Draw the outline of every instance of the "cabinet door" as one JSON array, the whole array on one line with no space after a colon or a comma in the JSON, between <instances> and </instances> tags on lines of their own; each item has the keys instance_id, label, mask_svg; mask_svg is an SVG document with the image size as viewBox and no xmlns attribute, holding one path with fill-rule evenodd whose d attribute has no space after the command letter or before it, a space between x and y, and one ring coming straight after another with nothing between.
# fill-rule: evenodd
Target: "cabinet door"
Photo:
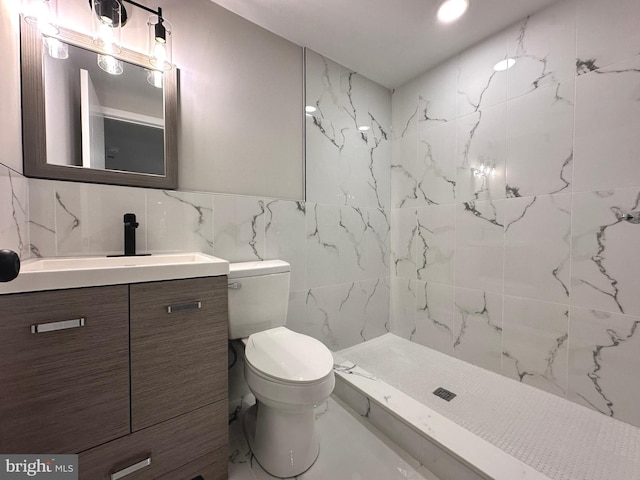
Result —
<instances>
[{"instance_id":1,"label":"cabinet door","mask_svg":"<svg viewBox=\"0 0 640 480\"><path fill-rule=\"evenodd\" d=\"M136 431L227 397L227 277L223 276L130 285L132 422L132 430Z\"/></svg>"},{"instance_id":2,"label":"cabinet door","mask_svg":"<svg viewBox=\"0 0 640 480\"><path fill-rule=\"evenodd\" d=\"M0 295L0 453L74 453L129 433L129 370L128 339L129 335L128 286L101 287L7 295Z\"/></svg>"},{"instance_id":3,"label":"cabinet door","mask_svg":"<svg viewBox=\"0 0 640 480\"><path fill-rule=\"evenodd\" d=\"M79 457L79 480L110 480L114 477L129 480L156 480L160 478L170 480L192 479L200 474L206 480L224 478L227 471L227 419L228 403L224 400L167 421L81 453ZM194 463L205 458L207 468L200 465L193 476L187 477L193 471ZM218 476L213 477L211 463L215 472ZM209 473L208 477L204 477L203 471Z\"/></svg>"}]
</instances>

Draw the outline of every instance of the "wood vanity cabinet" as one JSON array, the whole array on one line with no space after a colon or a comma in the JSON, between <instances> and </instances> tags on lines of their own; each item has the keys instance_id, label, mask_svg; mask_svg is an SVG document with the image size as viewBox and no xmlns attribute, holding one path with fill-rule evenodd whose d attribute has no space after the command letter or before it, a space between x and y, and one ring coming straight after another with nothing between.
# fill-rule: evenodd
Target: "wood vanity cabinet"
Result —
<instances>
[{"instance_id":1,"label":"wood vanity cabinet","mask_svg":"<svg viewBox=\"0 0 640 480\"><path fill-rule=\"evenodd\" d=\"M0 453L79 453L79 479L84 480L190 480L194 479L217 480L227 479L228 408L227 387L227 276L213 277L52 291L0 295Z\"/></svg>"}]
</instances>

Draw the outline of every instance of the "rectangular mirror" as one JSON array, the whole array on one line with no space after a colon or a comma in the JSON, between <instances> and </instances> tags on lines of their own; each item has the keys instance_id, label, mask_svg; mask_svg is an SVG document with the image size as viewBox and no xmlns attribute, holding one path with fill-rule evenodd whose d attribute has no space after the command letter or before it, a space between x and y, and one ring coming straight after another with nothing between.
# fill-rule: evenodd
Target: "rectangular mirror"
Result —
<instances>
[{"instance_id":1,"label":"rectangular mirror","mask_svg":"<svg viewBox=\"0 0 640 480\"><path fill-rule=\"evenodd\" d=\"M139 53L125 50L117 56L102 55L89 37L63 29L56 38L45 37L23 20L21 24L21 50L23 115L24 173L31 177L170 189L177 188L177 71L175 67L167 73L151 70L147 57Z\"/></svg>"}]
</instances>

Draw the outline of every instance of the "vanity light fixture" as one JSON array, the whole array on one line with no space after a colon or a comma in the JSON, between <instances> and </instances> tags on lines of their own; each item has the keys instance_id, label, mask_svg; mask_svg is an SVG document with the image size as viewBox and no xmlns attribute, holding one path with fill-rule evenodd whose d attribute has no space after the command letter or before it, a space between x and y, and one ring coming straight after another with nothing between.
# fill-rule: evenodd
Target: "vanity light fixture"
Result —
<instances>
[{"instance_id":1,"label":"vanity light fixture","mask_svg":"<svg viewBox=\"0 0 640 480\"><path fill-rule=\"evenodd\" d=\"M126 23L128 16L123 3L127 3L146 11L152 14L147 22L149 33L148 55L150 64L157 69L167 71L172 69L172 26L163 16L161 8L154 10L132 0L89 0L93 13L93 30L94 42L107 53L121 53L121 29Z\"/></svg>"},{"instance_id":2,"label":"vanity light fixture","mask_svg":"<svg viewBox=\"0 0 640 480\"><path fill-rule=\"evenodd\" d=\"M67 44L55 38L51 37L44 37L43 41L46 51L51 58L63 60L69 58L69 50Z\"/></svg>"},{"instance_id":3,"label":"vanity light fixture","mask_svg":"<svg viewBox=\"0 0 640 480\"><path fill-rule=\"evenodd\" d=\"M500 61L494 65L493 69L497 72L504 71L514 66L516 62L517 61L513 58L507 58L505 59Z\"/></svg>"},{"instance_id":4,"label":"vanity light fixture","mask_svg":"<svg viewBox=\"0 0 640 480\"><path fill-rule=\"evenodd\" d=\"M56 16L57 12L57 5L56 0L22 0L21 6L21 10L27 23L38 28L43 35L55 35L59 33Z\"/></svg>"},{"instance_id":5,"label":"vanity light fixture","mask_svg":"<svg viewBox=\"0 0 640 480\"><path fill-rule=\"evenodd\" d=\"M97 63L100 68L107 73L114 75L121 75L123 72L123 62L110 55L97 54Z\"/></svg>"},{"instance_id":6,"label":"vanity light fixture","mask_svg":"<svg viewBox=\"0 0 640 480\"><path fill-rule=\"evenodd\" d=\"M162 88L163 86L163 72L156 70L147 70L147 82L151 85L157 88Z\"/></svg>"},{"instance_id":7,"label":"vanity light fixture","mask_svg":"<svg viewBox=\"0 0 640 480\"><path fill-rule=\"evenodd\" d=\"M469 0L446 0L440 4L437 13L437 17L440 22L445 23L450 23L458 19L468 10L469 6Z\"/></svg>"}]
</instances>

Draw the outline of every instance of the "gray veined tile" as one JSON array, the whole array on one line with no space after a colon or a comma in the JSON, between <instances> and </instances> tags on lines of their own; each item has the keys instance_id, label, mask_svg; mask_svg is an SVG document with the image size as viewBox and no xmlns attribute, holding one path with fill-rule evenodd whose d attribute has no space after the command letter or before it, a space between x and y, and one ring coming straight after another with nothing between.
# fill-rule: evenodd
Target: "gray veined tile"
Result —
<instances>
[{"instance_id":1,"label":"gray veined tile","mask_svg":"<svg viewBox=\"0 0 640 480\"><path fill-rule=\"evenodd\" d=\"M421 180L421 175L424 168L419 167L418 160L418 136L415 132L398 139L393 140L392 147L392 162L390 166L391 182L390 188L391 204L393 208L410 208L417 206L418 192L418 187Z\"/></svg>"},{"instance_id":2,"label":"gray veined tile","mask_svg":"<svg viewBox=\"0 0 640 480\"><path fill-rule=\"evenodd\" d=\"M62 182L55 182L56 194L55 202L56 228L56 251L59 256L119 254L123 253L123 217L125 213L135 213L139 225L136 232L136 247L138 252L145 252L147 248L146 238L148 225L146 219L145 190L141 188Z\"/></svg>"},{"instance_id":3,"label":"gray veined tile","mask_svg":"<svg viewBox=\"0 0 640 480\"><path fill-rule=\"evenodd\" d=\"M30 246L32 257L52 257L56 256L56 217L55 213L56 199L55 182L45 180L31 179L29 182L29 220Z\"/></svg>"},{"instance_id":4,"label":"gray veined tile","mask_svg":"<svg viewBox=\"0 0 640 480\"><path fill-rule=\"evenodd\" d=\"M155 253L164 252L197 251L209 254L214 254L213 195L187 192L155 190L146 190L147 218L148 225L147 232L147 244L149 251Z\"/></svg>"},{"instance_id":5,"label":"gray veined tile","mask_svg":"<svg viewBox=\"0 0 640 480\"><path fill-rule=\"evenodd\" d=\"M457 94L456 90L457 74L457 59L453 58L441 64L422 75L417 80L419 84L418 111L417 115L419 124L419 128L427 128L449 122L455 119L456 115L456 98Z\"/></svg>"},{"instance_id":6,"label":"gray veined tile","mask_svg":"<svg viewBox=\"0 0 640 480\"><path fill-rule=\"evenodd\" d=\"M265 200L266 217L265 222L265 259L280 259L289 262L291 266L291 290L296 291L306 289L306 275L305 220L306 206L304 202L284 200Z\"/></svg>"},{"instance_id":7,"label":"gray veined tile","mask_svg":"<svg viewBox=\"0 0 640 480\"><path fill-rule=\"evenodd\" d=\"M571 194L517 198L506 199L505 227L504 294L568 304L570 292L571 203Z\"/></svg>"},{"instance_id":8,"label":"gray veined tile","mask_svg":"<svg viewBox=\"0 0 640 480\"><path fill-rule=\"evenodd\" d=\"M574 84L574 78L541 88L529 94L509 101L507 105L506 183L506 197L514 197L571 192L572 187L573 167Z\"/></svg>"},{"instance_id":9,"label":"gray veined tile","mask_svg":"<svg viewBox=\"0 0 640 480\"><path fill-rule=\"evenodd\" d=\"M501 104L481 109L456 120L456 170L456 201L461 202L477 200L505 198L506 121L506 101Z\"/></svg>"},{"instance_id":10,"label":"gray veined tile","mask_svg":"<svg viewBox=\"0 0 640 480\"><path fill-rule=\"evenodd\" d=\"M506 72L496 72L493 67L500 61L507 58L508 40L508 34L502 32L462 52L458 57L457 97L456 108L456 116L460 117L506 101L507 85L507 79Z\"/></svg>"},{"instance_id":11,"label":"gray veined tile","mask_svg":"<svg viewBox=\"0 0 640 480\"><path fill-rule=\"evenodd\" d=\"M412 340L416 342L450 355L453 354L454 292L454 287L432 283L418 282L416 284L416 330Z\"/></svg>"},{"instance_id":12,"label":"gray veined tile","mask_svg":"<svg viewBox=\"0 0 640 480\"><path fill-rule=\"evenodd\" d=\"M542 302L508 296L504 297L503 345L503 366L502 373L511 378L564 397L567 391L568 339L569 305Z\"/></svg>"},{"instance_id":13,"label":"gray veined tile","mask_svg":"<svg viewBox=\"0 0 640 480\"><path fill-rule=\"evenodd\" d=\"M390 302L390 329L392 333L406 339L412 340L416 332L417 326L416 321L417 282L413 280L392 277L390 280L390 291L391 295Z\"/></svg>"},{"instance_id":14,"label":"gray veined tile","mask_svg":"<svg viewBox=\"0 0 640 480\"><path fill-rule=\"evenodd\" d=\"M214 254L231 262L238 262L264 260L265 256L265 221L266 213L265 200L261 198L223 195L214 195L213 201L214 213Z\"/></svg>"},{"instance_id":15,"label":"gray veined tile","mask_svg":"<svg viewBox=\"0 0 640 480\"><path fill-rule=\"evenodd\" d=\"M456 206L455 276L455 282L456 286L499 293L503 292L504 236L504 218L505 200L466 202Z\"/></svg>"},{"instance_id":16,"label":"gray veined tile","mask_svg":"<svg viewBox=\"0 0 640 480\"><path fill-rule=\"evenodd\" d=\"M578 77L576 81L575 136L574 191L589 191L640 186L640 171L637 167L638 151L640 151L640 137L637 133L640 128L640 103L638 93L640 86L640 55Z\"/></svg>"},{"instance_id":17,"label":"gray veined tile","mask_svg":"<svg viewBox=\"0 0 640 480\"><path fill-rule=\"evenodd\" d=\"M433 126L421 126L419 130L419 138L417 164L417 186L416 193L418 206L452 203L456 200L456 124L452 121Z\"/></svg>"},{"instance_id":18,"label":"gray veined tile","mask_svg":"<svg viewBox=\"0 0 640 480\"><path fill-rule=\"evenodd\" d=\"M455 288L455 301L453 339L454 356L458 358L498 373L501 373L501 351L503 327L502 295L478 290L472 290L460 288Z\"/></svg>"},{"instance_id":19,"label":"gray veined tile","mask_svg":"<svg viewBox=\"0 0 640 480\"><path fill-rule=\"evenodd\" d=\"M456 240L456 208L454 204L449 205L435 205L427 207L421 207L417 209L416 254L417 279L425 281L450 285L454 284L454 255Z\"/></svg>"},{"instance_id":20,"label":"gray veined tile","mask_svg":"<svg viewBox=\"0 0 640 480\"><path fill-rule=\"evenodd\" d=\"M515 59L515 64L507 70L508 85L507 90L507 97L511 99L543 87L567 80L573 79L575 72L575 30L576 6L577 0L563 0L525 19L514 26L509 32L509 58Z\"/></svg>"},{"instance_id":21,"label":"gray veined tile","mask_svg":"<svg viewBox=\"0 0 640 480\"><path fill-rule=\"evenodd\" d=\"M628 423L640 427L640 415L637 407L640 402L640 388L637 378L640 367L640 317L610 313L573 307L571 311L570 326L571 336L569 346L570 363L569 380L569 398L581 404Z\"/></svg>"},{"instance_id":22,"label":"gray veined tile","mask_svg":"<svg viewBox=\"0 0 640 480\"><path fill-rule=\"evenodd\" d=\"M392 138L394 141L411 135L415 135L417 130L418 114L418 101L420 86L420 79L417 78L408 82L394 90L392 94L392 116L393 134Z\"/></svg>"},{"instance_id":23,"label":"gray veined tile","mask_svg":"<svg viewBox=\"0 0 640 480\"><path fill-rule=\"evenodd\" d=\"M635 0L616 0L615 3L598 0L580 0L577 9L577 58L576 65L578 75L583 74L598 68L604 67L621 60L640 54L640 30L637 26L640 22L640 4Z\"/></svg>"},{"instance_id":24,"label":"gray veined tile","mask_svg":"<svg viewBox=\"0 0 640 480\"><path fill-rule=\"evenodd\" d=\"M0 164L0 235L1 249L9 249L14 251L23 259L31 258L32 254L29 236L29 202L29 188L27 178Z\"/></svg>"},{"instance_id":25,"label":"gray veined tile","mask_svg":"<svg viewBox=\"0 0 640 480\"><path fill-rule=\"evenodd\" d=\"M571 297L572 305L617 313L640 315L640 298L638 294L638 271L640 271L640 251L637 247L640 242L640 226L622 220L619 215L640 210L640 190L634 188L607 191L578 193L573 194Z\"/></svg>"},{"instance_id":26,"label":"gray veined tile","mask_svg":"<svg viewBox=\"0 0 640 480\"><path fill-rule=\"evenodd\" d=\"M417 279L417 268L416 261L420 246L420 239L418 235L417 212L416 208L402 208L400 209L393 209L391 213L392 224L391 233L391 261L390 276L395 277L413 279Z\"/></svg>"}]
</instances>

